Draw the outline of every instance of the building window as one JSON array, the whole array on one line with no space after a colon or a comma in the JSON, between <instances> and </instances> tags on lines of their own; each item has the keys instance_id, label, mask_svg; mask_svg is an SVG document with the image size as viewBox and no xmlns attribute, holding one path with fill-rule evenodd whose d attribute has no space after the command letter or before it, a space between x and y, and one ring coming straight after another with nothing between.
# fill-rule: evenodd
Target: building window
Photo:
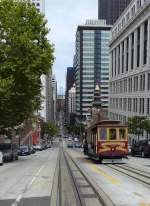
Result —
<instances>
[{"instance_id":1,"label":"building window","mask_svg":"<svg viewBox=\"0 0 150 206\"><path fill-rule=\"evenodd\" d=\"M138 76L135 76L134 79L134 91L138 91Z\"/></svg>"},{"instance_id":2,"label":"building window","mask_svg":"<svg viewBox=\"0 0 150 206\"><path fill-rule=\"evenodd\" d=\"M138 110L138 99L136 97L135 102L135 111L137 114Z\"/></svg>"},{"instance_id":3,"label":"building window","mask_svg":"<svg viewBox=\"0 0 150 206\"><path fill-rule=\"evenodd\" d=\"M141 6L141 0L137 0L137 8L138 10Z\"/></svg>"},{"instance_id":4,"label":"building window","mask_svg":"<svg viewBox=\"0 0 150 206\"><path fill-rule=\"evenodd\" d=\"M128 83L129 81L128 86L128 91L131 92L132 92L132 78L133 77L129 78Z\"/></svg>"},{"instance_id":5,"label":"building window","mask_svg":"<svg viewBox=\"0 0 150 206\"><path fill-rule=\"evenodd\" d=\"M142 80L142 75L140 75L140 91L142 91L142 83L143 85Z\"/></svg>"},{"instance_id":6,"label":"building window","mask_svg":"<svg viewBox=\"0 0 150 206\"><path fill-rule=\"evenodd\" d=\"M140 59L140 26L137 30L137 67L139 67Z\"/></svg>"},{"instance_id":7,"label":"building window","mask_svg":"<svg viewBox=\"0 0 150 206\"><path fill-rule=\"evenodd\" d=\"M132 98L128 98L128 111L131 112L132 110Z\"/></svg>"},{"instance_id":8,"label":"building window","mask_svg":"<svg viewBox=\"0 0 150 206\"><path fill-rule=\"evenodd\" d=\"M129 38L127 36L127 38L126 45L127 43L126 52L126 71L128 71L128 62L129 48Z\"/></svg>"},{"instance_id":9,"label":"building window","mask_svg":"<svg viewBox=\"0 0 150 206\"><path fill-rule=\"evenodd\" d=\"M117 70L116 66L117 56L117 49L115 47L115 69L114 67L115 71L115 77L116 75L116 68Z\"/></svg>"},{"instance_id":10,"label":"building window","mask_svg":"<svg viewBox=\"0 0 150 206\"><path fill-rule=\"evenodd\" d=\"M150 73L148 73L147 80L147 90L150 90Z\"/></svg>"},{"instance_id":11,"label":"building window","mask_svg":"<svg viewBox=\"0 0 150 206\"><path fill-rule=\"evenodd\" d=\"M131 9L131 15L133 16L135 13L135 4Z\"/></svg>"},{"instance_id":12,"label":"building window","mask_svg":"<svg viewBox=\"0 0 150 206\"><path fill-rule=\"evenodd\" d=\"M122 43L122 73L124 73L124 40Z\"/></svg>"},{"instance_id":13,"label":"building window","mask_svg":"<svg viewBox=\"0 0 150 206\"><path fill-rule=\"evenodd\" d=\"M145 88L145 74L143 74L143 82L142 89L144 92Z\"/></svg>"},{"instance_id":14,"label":"building window","mask_svg":"<svg viewBox=\"0 0 150 206\"><path fill-rule=\"evenodd\" d=\"M148 29L148 21L145 21L144 26L144 50L143 59L143 63L146 64L147 62L147 43Z\"/></svg>"},{"instance_id":15,"label":"building window","mask_svg":"<svg viewBox=\"0 0 150 206\"><path fill-rule=\"evenodd\" d=\"M133 69L134 61L134 31L131 36L131 69Z\"/></svg>"},{"instance_id":16,"label":"building window","mask_svg":"<svg viewBox=\"0 0 150 206\"><path fill-rule=\"evenodd\" d=\"M120 74L120 44L118 47L118 74Z\"/></svg>"},{"instance_id":17,"label":"building window","mask_svg":"<svg viewBox=\"0 0 150 206\"><path fill-rule=\"evenodd\" d=\"M112 78L113 76L113 50L111 54L111 59L112 61L111 60L112 68Z\"/></svg>"},{"instance_id":18,"label":"building window","mask_svg":"<svg viewBox=\"0 0 150 206\"><path fill-rule=\"evenodd\" d=\"M144 114L144 98L140 98L139 108L139 112L140 114Z\"/></svg>"},{"instance_id":19,"label":"building window","mask_svg":"<svg viewBox=\"0 0 150 206\"><path fill-rule=\"evenodd\" d=\"M128 22L130 18L130 13L128 12L126 16L126 22Z\"/></svg>"},{"instance_id":20,"label":"building window","mask_svg":"<svg viewBox=\"0 0 150 206\"><path fill-rule=\"evenodd\" d=\"M149 116L150 112L150 98L147 98L147 113Z\"/></svg>"}]
</instances>

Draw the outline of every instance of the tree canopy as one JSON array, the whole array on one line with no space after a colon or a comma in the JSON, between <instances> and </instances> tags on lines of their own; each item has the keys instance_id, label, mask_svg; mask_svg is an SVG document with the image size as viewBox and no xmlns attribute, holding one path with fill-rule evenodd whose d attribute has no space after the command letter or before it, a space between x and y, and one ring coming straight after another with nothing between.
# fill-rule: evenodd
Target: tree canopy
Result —
<instances>
[{"instance_id":1,"label":"tree canopy","mask_svg":"<svg viewBox=\"0 0 150 206\"><path fill-rule=\"evenodd\" d=\"M43 127L44 133L45 134L52 136L56 135L56 133L57 135L59 131L58 127L51 123L49 123L45 122Z\"/></svg>"},{"instance_id":2,"label":"tree canopy","mask_svg":"<svg viewBox=\"0 0 150 206\"><path fill-rule=\"evenodd\" d=\"M53 45L48 42L47 35L49 31L46 26L47 21L45 19L43 15L39 13L35 7L30 1L24 0L19 1L13 0L1 0L0 3L0 128L13 127L20 124L27 119L32 115L34 111L40 109L41 101L41 90L42 86L40 78L42 74L47 74L49 70L52 66L54 58L53 55Z\"/></svg>"},{"instance_id":3,"label":"tree canopy","mask_svg":"<svg viewBox=\"0 0 150 206\"><path fill-rule=\"evenodd\" d=\"M68 131L68 133L72 133L76 135L82 134L85 130L85 127L83 123L75 123L77 124L72 124L66 125L66 127Z\"/></svg>"},{"instance_id":4,"label":"tree canopy","mask_svg":"<svg viewBox=\"0 0 150 206\"><path fill-rule=\"evenodd\" d=\"M133 117L129 117L128 119L128 123L129 133L137 135L139 139L139 137L140 133L144 130L145 130L147 134L147 138L148 140L148 136L150 132L150 119L148 117L134 116Z\"/></svg>"}]
</instances>

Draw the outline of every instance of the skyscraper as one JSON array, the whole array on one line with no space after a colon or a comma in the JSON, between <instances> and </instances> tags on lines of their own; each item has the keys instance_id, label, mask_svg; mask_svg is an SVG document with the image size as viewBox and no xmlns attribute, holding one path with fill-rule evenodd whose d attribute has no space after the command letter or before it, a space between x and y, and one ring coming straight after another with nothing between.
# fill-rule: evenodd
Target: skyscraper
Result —
<instances>
[{"instance_id":1,"label":"skyscraper","mask_svg":"<svg viewBox=\"0 0 150 206\"><path fill-rule=\"evenodd\" d=\"M75 81L74 76L74 67L69 67L67 68L66 79L66 84L65 99L65 113L66 121L68 121L69 113L68 114L69 108L68 101L69 95L69 91L73 85Z\"/></svg>"},{"instance_id":2,"label":"skyscraper","mask_svg":"<svg viewBox=\"0 0 150 206\"><path fill-rule=\"evenodd\" d=\"M143 1L133 0L130 5L120 17L117 21L113 27L111 31L112 32L110 44L110 88L109 115L111 119L120 120L125 123L128 121L128 117L139 116L150 116L150 0Z\"/></svg>"},{"instance_id":3,"label":"skyscraper","mask_svg":"<svg viewBox=\"0 0 150 206\"><path fill-rule=\"evenodd\" d=\"M115 22L121 14L123 11L131 1L132 0L98 0L98 18L101 19L106 19L107 24L114 24Z\"/></svg>"},{"instance_id":4,"label":"skyscraper","mask_svg":"<svg viewBox=\"0 0 150 206\"><path fill-rule=\"evenodd\" d=\"M76 96L76 112L79 117L84 121L90 114L89 110L92 107L93 95L96 84L100 84L103 107L106 108L108 107L108 92L109 70L109 49L108 44L110 37L110 30L111 26L107 25L105 20L87 20L85 25L78 26L76 36L76 45L75 64L74 62L75 68L75 74Z\"/></svg>"},{"instance_id":5,"label":"skyscraper","mask_svg":"<svg viewBox=\"0 0 150 206\"><path fill-rule=\"evenodd\" d=\"M49 73L46 77L46 75L42 75L41 78L42 85L42 89L41 93L44 98L45 98L42 103L41 108L41 110L39 112L41 117L42 116L47 122L51 122L54 121L54 106L53 102L51 98L53 97L52 84L52 73L50 70ZM45 12L45 0L31 0L33 4L34 4L38 11L44 14Z\"/></svg>"}]
</instances>

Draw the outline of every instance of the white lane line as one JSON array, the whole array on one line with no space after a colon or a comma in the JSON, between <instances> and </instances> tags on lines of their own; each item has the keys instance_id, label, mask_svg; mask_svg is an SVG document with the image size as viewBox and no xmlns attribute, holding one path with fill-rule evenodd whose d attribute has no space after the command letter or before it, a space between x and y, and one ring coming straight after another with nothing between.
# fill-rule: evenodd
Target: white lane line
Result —
<instances>
[{"instance_id":1,"label":"white lane line","mask_svg":"<svg viewBox=\"0 0 150 206\"><path fill-rule=\"evenodd\" d=\"M42 165L40 168L29 183L27 185L23 191L16 199L13 203L12 206L18 206L18 204L22 198L24 193L27 192L27 191L32 185L42 170L45 166L46 165Z\"/></svg>"}]
</instances>

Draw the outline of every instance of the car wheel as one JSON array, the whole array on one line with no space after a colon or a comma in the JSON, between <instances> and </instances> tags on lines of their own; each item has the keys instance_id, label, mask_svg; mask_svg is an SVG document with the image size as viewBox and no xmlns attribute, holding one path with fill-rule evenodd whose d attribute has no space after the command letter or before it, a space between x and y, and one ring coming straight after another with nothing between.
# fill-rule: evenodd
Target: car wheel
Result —
<instances>
[{"instance_id":1,"label":"car wheel","mask_svg":"<svg viewBox=\"0 0 150 206\"><path fill-rule=\"evenodd\" d=\"M16 156L15 159L18 160L18 156Z\"/></svg>"},{"instance_id":2,"label":"car wheel","mask_svg":"<svg viewBox=\"0 0 150 206\"><path fill-rule=\"evenodd\" d=\"M143 150L141 154L142 158L146 157L145 156L145 154Z\"/></svg>"}]
</instances>

